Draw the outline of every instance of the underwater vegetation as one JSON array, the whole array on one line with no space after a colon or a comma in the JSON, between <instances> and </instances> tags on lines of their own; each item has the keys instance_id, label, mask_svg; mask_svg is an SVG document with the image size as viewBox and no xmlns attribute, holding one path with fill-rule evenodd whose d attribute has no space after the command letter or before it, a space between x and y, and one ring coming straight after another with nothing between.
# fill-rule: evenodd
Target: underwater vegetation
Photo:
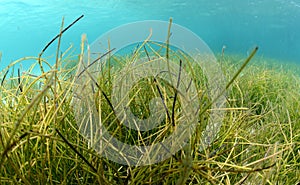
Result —
<instances>
[{"instance_id":1,"label":"underwater vegetation","mask_svg":"<svg viewBox=\"0 0 300 185\"><path fill-rule=\"evenodd\" d=\"M61 31L42 51L40 55L34 59L38 61L27 71L15 70L15 66L25 59L16 60L0 73L0 105L1 109L0 116L0 184L296 184L300 182L300 85L299 66L284 65L266 58L255 56L256 48L247 59L222 52L217 58L220 66L227 80L226 91L226 106L220 111L224 111L224 118L217 139L203 150L198 149L203 145L201 138L203 128L208 123L210 111L214 111L210 105L212 101L207 94L207 81L201 69L196 67L182 55L178 63L191 74L196 85L197 93L202 112L197 115L199 119L199 125L186 146L168 159L151 165L141 166L121 165L102 156L90 146L89 140L82 133L76 119L76 110L74 110L74 92L77 87L76 80L83 72L82 67L86 37L82 36L81 51L79 55L67 51L60 54L59 48L63 32L72 26L80 18ZM171 111L164 115L165 119L159 127L145 132L127 129L123 126L114 113L115 107L111 104L112 94L112 79L119 75L119 69L110 64L107 59L96 77L87 76L94 84L93 95L99 116L112 135L119 139L133 145L142 145L160 140L172 133L180 119L180 114L175 113L182 108L178 97L176 102L176 91L163 80L152 78L146 78L138 81L129 93L130 99L129 106L133 113L142 117L147 117L151 114L148 105L153 97L159 97L164 100L166 109ZM52 67L42 56L43 51L58 38L58 46L56 62ZM114 62L125 68L131 65L131 55L124 57L115 55ZM32 74L32 70L35 65L39 66L42 72L39 76ZM147 56L149 51L145 49L139 51L141 55ZM45 71L43 65L49 65L51 70ZM99 58L110 55L111 49ZM85 72L92 64L83 67ZM179 57L170 53L170 57Z\"/></svg>"}]
</instances>

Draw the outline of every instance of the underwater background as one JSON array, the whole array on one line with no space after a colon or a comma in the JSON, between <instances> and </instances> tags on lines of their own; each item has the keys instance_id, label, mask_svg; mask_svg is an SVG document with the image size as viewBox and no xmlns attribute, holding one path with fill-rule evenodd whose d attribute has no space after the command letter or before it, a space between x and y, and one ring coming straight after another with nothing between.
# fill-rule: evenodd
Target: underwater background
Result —
<instances>
[{"instance_id":1,"label":"underwater background","mask_svg":"<svg viewBox=\"0 0 300 185\"><path fill-rule=\"evenodd\" d=\"M214 53L220 53L224 44L226 47L226 53L239 54L247 56L255 46L259 46L260 49L258 54L267 57L300 64L300 0L228 0L224 1L216 0L191 0L187 1L181 0L93 0L89 1L67 0L53 0L49 1L27 0L0 0L0 51L2 54L0 65L0 70L4 69L11 62L25 56L37 56L45 46L53 37L59 33L62 20L64 16L65 27L81 15L85 17L64 33L62 40L61 51L65 50L73 43L74 53L79 52L81 35L85 33L90 44L100 36L111 29L124 24L136 21L149 20L159 20L168 21L171 16L174 22L187 28L195 33L205 41ZM57 44L53 43L42 56L55 59L55 55ZM22 68L25 69L35 62L28 60L22 62Z\"/></svg>"}]
</instances>

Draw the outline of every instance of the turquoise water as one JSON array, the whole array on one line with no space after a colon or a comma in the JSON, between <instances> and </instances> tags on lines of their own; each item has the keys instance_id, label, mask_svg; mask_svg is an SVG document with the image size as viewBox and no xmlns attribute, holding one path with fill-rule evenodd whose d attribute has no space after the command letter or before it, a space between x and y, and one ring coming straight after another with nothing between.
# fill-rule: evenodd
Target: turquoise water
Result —
<instances>
[{"instance_id":1,"label":"turquoise water","mask_svg":"<svg viewBox=\"0 0 300 185\"><path fill-rule=\"evenodd\" d=\"M67 0L53 0L49 1L27 0L0 0L0 50L2 57L0 65L1 70L11 62L25 56L37 56L47 43L59 32L63 16L65 20L65 25L69 24L82 14L85 16L70 29L63 34L61 51L65 51L72 43L77 52L80 46L80 41L82 33L86 33L90 44L102 34L118 26L135 21L150 20L161 20L168 21L171 16L174 22L187 28L195 33L205 41L215 54L219 52L225 44L227 53L237 53L246 55L256 45L260 46L259 54L268 57L300 63L300 0L259 0L255 1L247 0L228 0L224 1L216 0L191 0L187 1L181 0L155 0L151 1L141 0L93 0L89 1ZM56 46L58 45L54 43L48 49L44 56L45 57L55 58ZM29 60L21 64L24 69L34 62Z\"/></svg>"}]
</instances>

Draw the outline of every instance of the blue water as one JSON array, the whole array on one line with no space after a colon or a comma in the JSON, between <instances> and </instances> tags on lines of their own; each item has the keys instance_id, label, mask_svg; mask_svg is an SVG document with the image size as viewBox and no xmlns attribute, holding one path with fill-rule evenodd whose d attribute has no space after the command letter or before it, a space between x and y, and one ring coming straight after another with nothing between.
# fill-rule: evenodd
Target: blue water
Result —
<instances>
[{"instance_id":1,"label":"blue water","mask_svg":"<svg viewBox=\"0 0 300 185\"><path fill-rule=\"evenodd\" d=\"M81 34L86 33L90 44L100 36L100 35L118 26L135 21L149 20L161 20L168 21L170 17L173 17L173 22L188 28L202 38L208 45L214 53L220 52L223 46L226 45L226 52L233 53L247 54L256 44L260 47L259 54L268 57L276 58L282 60L300 63L300 0L222 0L151 0L93 0L87 1L71 0L53 0L49 1L29 0L0 0L0 50L2 57L0 64L0 71L11 62L25 56L37 56L46 44L59 32L63 16L67 25L84 13L84 17L63 35L62 46L62 52L72 44L77 52L80 46ZM56 46L58 45L55 43L49 47L44 57L55 58ZM34 62L30 60L22 63L23 68L26 68Z\"/></svg>"}]
</instances>

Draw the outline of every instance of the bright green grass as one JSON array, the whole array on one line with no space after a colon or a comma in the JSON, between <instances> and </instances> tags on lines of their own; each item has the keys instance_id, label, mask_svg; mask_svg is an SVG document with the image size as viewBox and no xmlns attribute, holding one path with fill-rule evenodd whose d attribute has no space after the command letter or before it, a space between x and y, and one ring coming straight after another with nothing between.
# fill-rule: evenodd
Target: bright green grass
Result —
<instances>
[{"instance_id":1,"label":"bright green grass","mask_svg":"<svg viewBox=\"0 0 300 185\"><path fill-rule=\"evenodd\" d=\"M76 70L76 63L66 57L58 61L58 66L70 66L66 69L53 66L53 70L38 77L20 74L20 84L17 76L7 76L0 87L1 106L0 119L0 178L1 184L149 184L297 184L300 180L300 84L299 69L284 67L280 63L274 62L270 66L270 60L255 56L228 89L226 109L224 120L218 139L209 147L203 151L199 151L201 132L197 131L192 137L189 145L169 159L154 165L138 167L117 164L102 157L88 147L88 143L78 130L72 105L74 81L74 77ZM95 95L96 103L100 102L101 115L107 125L117 138L132 144L141 144L141 140L136 139L139 133L135 131L128 131L119 124L106 100L98 89ZM150 116L147 104L151 98L160 95L150 78L139 82L130 94L133 98L131 104L132 111L137 115L142 112L145 117ZM228 82L241 67L245 59L235 56L229 56L217 57ZM105 69L99 76L98 83L102 90L110 98L111 85L109 81L112 76L117 75L117 71ZM195 73L193 81L198 82L200 102L211 101L201 94L205 91L205 80L200 73ZM150 142L159 134L160 138L162 130L158 129L143 133L142 140ZM171 88L160 86L167 105L171 110L172 104L168 99L173 92ZM209 113L204 113L198 116L201 124L207 121ZM166 135L171 132L173 128L169 127L163 131ZM175 103L176 108L180 107L180 103ZM0 74L2 78L6 71Z\"/></svg>"}]
</instances>

